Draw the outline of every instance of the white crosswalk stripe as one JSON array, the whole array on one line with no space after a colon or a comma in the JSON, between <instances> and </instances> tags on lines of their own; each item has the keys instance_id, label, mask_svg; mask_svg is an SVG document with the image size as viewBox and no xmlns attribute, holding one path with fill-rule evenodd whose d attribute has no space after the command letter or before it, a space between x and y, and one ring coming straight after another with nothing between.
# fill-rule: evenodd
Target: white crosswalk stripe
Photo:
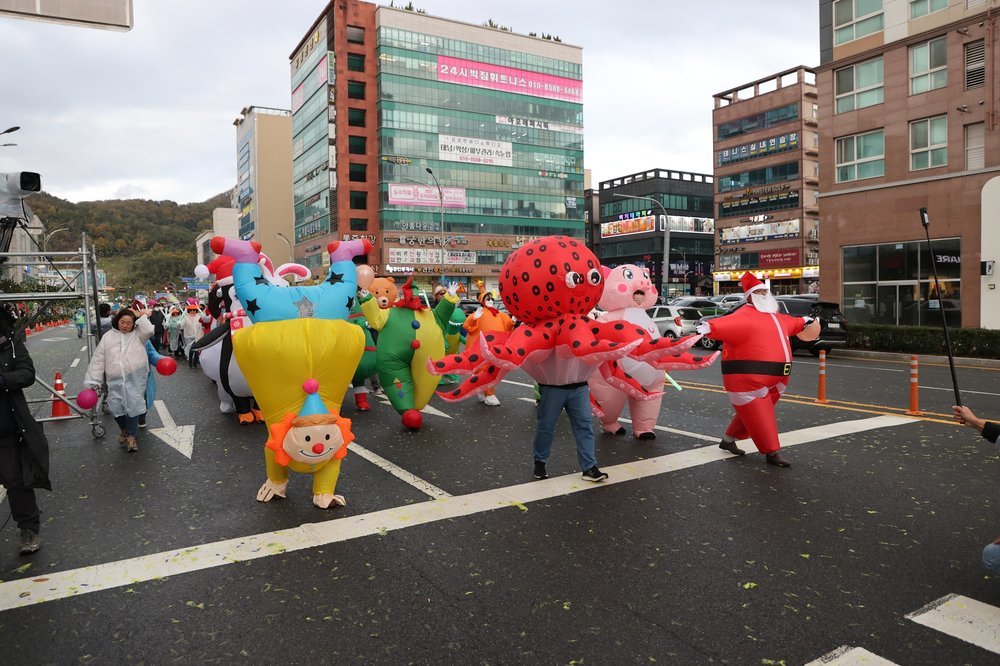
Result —
<instances>
[{"instance_id":1,"label":"white crosswalk stripe","mask_svg":"<svg viewBox=\"0 0 1000 666\"><path fill-rule=\"evenodd\" d=\"M1000 655L1000 608L995 607L958 594L952 594L941 598L906 616L910 620Z\"/></svg>"},{"instance_id":2,"label":"white crosswalk stripe","mask_svg":"<svg viewBox=\"0 0 1000 666\"><path fill-rule=\"evenodd\" d=\"M890 661L876 655L863 648L847 646L842 646L818 659L807 663L805 666L897 666L895 662Z\"/></svg>"}]
</instances>

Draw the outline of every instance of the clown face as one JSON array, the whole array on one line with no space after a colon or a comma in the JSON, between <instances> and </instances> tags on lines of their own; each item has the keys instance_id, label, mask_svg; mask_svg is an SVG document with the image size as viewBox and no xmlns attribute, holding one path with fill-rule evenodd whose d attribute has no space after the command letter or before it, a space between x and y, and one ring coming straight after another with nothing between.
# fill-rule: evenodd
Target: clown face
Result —
<instances>
[{"instance_id":1,"label":"clown face","mask_svg":"<svg viewBox=\"0 0 1000 666\"><path fill-rule=\"evenodd\" d=\"M289 429L282 442L282 446L286 454L296 462L313 465L329 461L342 446L344 442L341 430L335 423L293 427Z\"/></svg>"}]
</instances>

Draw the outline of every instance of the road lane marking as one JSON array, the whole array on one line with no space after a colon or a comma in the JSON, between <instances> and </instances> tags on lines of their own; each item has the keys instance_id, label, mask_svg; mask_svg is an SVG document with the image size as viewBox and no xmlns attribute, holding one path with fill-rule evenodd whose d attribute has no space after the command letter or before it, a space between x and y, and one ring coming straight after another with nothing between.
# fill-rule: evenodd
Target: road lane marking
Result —
<instances>
[{"instance_id":1,"label":"road lane marking","mask_svg":"<svg viewBox=\"0 0 1000 666\"><path fill-rule=\"evenodd\" d=\"M87 347L85 346L80 349L81 352L85 352L87 349Z\"/></svg>"},{"instance_id":2,"label":"road lane marking","mask_svg":"<svg viewBox=\"0 0 1000 666\"><path fill-rule=\"evenodd\" d=\"M654 425L655 429L691 438L717 443L721 440L719 437L708 436L697 433L667 427L659 425ZM534 403L534 398L522 397L518 400ZM625 422L631 424L631 420L623 417L619 417L619 421Z\"/></svg>"},{"instance_id":3,"label":"road lane marking","mask_svg":"<svg viewBox=\"0 0 1000 666\"><path fill-rule=\"evenodd\" d=\"M0 486L0 504L3 504L2 503L6 497L6 489L2 486Z\"/></svg>"},{"instance_id":4,"label":"road lane marking","mask_svg":"<svg viewBox=\"0 0 1000 666\"><path fill-rule=\"evenodd\" d=\"M79 356L72 361L70 368L74 368L78 365L80 361L80 360Z\"/></svg>"},{"instance_id":5,"label":"road lane marking","mask_svg":"<svg viewBox=\"0 0 1000 666\"><path fill-rule=\"evenodd\" d=\"M190 460L192 458L195 426L191 425L176 426L163 400L155 400L154 405L164 427L151 429L149 432Z\"/></svg>"},{"instance_id":6,"label":"road lane marking","mask_svg":"<svg viewBox=\"0 0 1000 666\"><path fill-rule=\"evenodd\" d=\"M46 572L43 576L0 583L0 612L26 606L261 558L389 532L444 520L513 507L524 510L526 504L681 470L710 463L737 459L715 446L707 446L608 467L609 479L601 484L584 481L575 473L508 487L455 496L280 530L183 548L60 572ZM911 417L882 416L791 431L782 435L784 447L915 422Z\"/></svg>"},{"instance_id":7,"label":"road lane marking","mask_svg":"<svg viewBox=\"0 0 1000 666\"><path fill-rule=\"evenodd\" d=\"M906 616L910 620L1000 655L1000 608L995 607L958 594L952 594L941 598Z\"/></svg>"},{"instance_id":8,"label":"road lane marking","mask_svg":"<svg viewBox=\"0 0 1000 666\"><path fill-rule=\"evenodd\" d=\"M933 390L953 392L955 388L951 387L936 387L921 385L917 385L921 389ZM1000 393L976 391L965 389L961 389L960 392L964 393L995 396L1000 396Z\"/></svg>"},{"instance_id":9,"label":"road lane marking","mask_svg":"<svg viewBox=\"0 0 1000 666\"><path fill-rule=\"evenodd\" d=\"M832 363L828 361L826 363L826 367L839 367L855 369L861 369L867 371L878 371L900 373L908 372L907 370L890 368L880 368L863 365L851 365ZM819 362L797 360L793 362L796 366L797 364L818 366Z\"/></svg>"},{"instance_id":10,"label":"road lane marking","mask_svg":"<svg viewBox=\"0 0 1000 666\"><path fill-rule=\"evenodd\" d=\"M405 470L362 446L355 441L348 445L349 449L365 459L428 495L434 499L446 498L452 495L428 482Z\"/></svg>"},{"instance_id":11,"label":"road lane marking","mask_svg":"<svg viewBox=\"0 0 1000 666\"><path fill-rule=\"evenodd\" d=\"M843 646L809 663L804 666L898 666L894 663L859 647Z\"/></svg>"}]
</instances>

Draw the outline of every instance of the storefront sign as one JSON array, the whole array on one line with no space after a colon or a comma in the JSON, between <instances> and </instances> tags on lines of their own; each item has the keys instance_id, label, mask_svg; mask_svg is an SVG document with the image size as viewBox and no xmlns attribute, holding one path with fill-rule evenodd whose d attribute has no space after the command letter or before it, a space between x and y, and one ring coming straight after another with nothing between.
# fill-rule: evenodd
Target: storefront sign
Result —
<instances>
[{"instance_id":1,"label":"storefront sign","mask_svg":"<svg viewBox=\"0 0 1000 666\"><path fill-rule=\"evenodd\" d=\"M758 257L758 264L760 268L781 268L800 265L800 249L795 249L791 249L771 251L760 251Z\"/></svg>"},{"instance_id":2,"label":"storefront sign","mask_svg":"<svg viewBox=\"0 0 1000 666\"><path fill-rule=\"evenodd\" d=\"M798 148L799 144L799 134L795 132L722 150L718 154L718 165L723 166L727 164L743 161Z\"/></svg>"},{"instance_id":3,"label":"storefront sign","mask_svg":"<svg viewBox=\"0 0 1000 666\"><path fill-rule=\"evenodd\" d=\"M428 232L441 231L440 223L435 221L392 220L387 223L387 228L399 231L421 231Z\"/></svg>"},{"instance_id":4,"label":"storefront sign","mask_svg":"<svg viewBox=\"0 0 1000 666\"><path fill-rule=\"evenodd\" d=\"M438 138L439 159L457 162L509 167L513 165L513 155L512 144L508 142L470 137L464 137L440 134Z\"/></svg>"},{"instance_id":5,"label":"storefront sign","mask_svg":"<svg viewBox=\"0 0 1000 666\"><path fill-rule=\"evenodd\" d=\"M503 115L495 116L497 125L509 125L513 126L571 133L580 134L584 133L583 127L566 125L547 121Z\"/></svg>"},{"instance_id":6,"label":"storefront sign","mask_svg":"<svg viewBox=\"0 0 1000 666\"><path fill-rule=\"evenodd\" d=\"M491 238L486 240L486 246L492 248L511 248L511 243L509 239L499 238Z\"/></svg>"},{"instance_id":7,"label":"storefront sign","mask_svg":"<svg viewBox=\"0 0 1000 666\"><path fill-rule=\"evenodd\" d=\"M446 82L571 102L582 103L582 81L531 71L445 56L438 56L437 66L438 80Z\"/></svg>"},{"instance_id":8,"label":"storefront sign","mask_svg":"<svg viewBox=\"0 0 1000 666\"><path fill-rule=\"evenodd\" d=\"M720 244L732 244L748 242L756 242L775 239L800 237L800 219L793 219L783 221L752 224L742 224L721 229L719 233L720 237Z\"/></svg>"},{"instance_id":9,"label":"storefront sign","mask_svg":"<svg viewBox=\"0 0 1000 666\"><path fill-rule=\"evenodd\" d=\"M388 248L389 261L395 263L432 264L442 264L441 250L428 248ZM446 250L444 260L447 265L476 265L476 253L471 251Z\"/></svg>"},{"instance_id":10,"label":"storefront sign","mask_svg":"<svg viewBox=\"0 0 1000 666\"><path fill-rule=\"evenodd\" d=\"M443 240L446 240L448 246L452 247L456 245L469 245L468 239L463 236L450 236L445 239L443 239L439 236L420 236L402 235L400 236L383 236L383 242L388 243L398 243L411 246L423 246L427 245L440 246Z\"/></svg>"},{"instance_id":11,"label":"storefront sign","mask_svg":"<svg viewBox=\"0 0 1000 666\"><path fill-rule=\"evenodd\" d=\"M353 240L366 239L374 244L377 240L377 236L374 234L342 234L342 240L346 241Z\"/></svg>"},{"instance_id":12,"label":"storefront sign","mask_svg":"<svg viewBox=\"0 0 1000 666\"><path fill-rule=\"evenodd\" d=\"M654 216L648 216L636 218L603 223L601 225L601 237L605 238L643 233L652 232L657 230L656 220Z\"/></svg>"},{"instance_id":13,"label":"storefront sign","mask_svg":"<svg viewBox=\"0 0 1000 666\"><path fill-rule=\"evenodd\" d=\"M388 186L388 204L393 205L430 206L436 207L440 206L439 194L437 188L419 185L391 183ZM466 190L462 188L444 187L440 189L444 200L444 208L466 208Z\"/></svg>"}]
</instances>

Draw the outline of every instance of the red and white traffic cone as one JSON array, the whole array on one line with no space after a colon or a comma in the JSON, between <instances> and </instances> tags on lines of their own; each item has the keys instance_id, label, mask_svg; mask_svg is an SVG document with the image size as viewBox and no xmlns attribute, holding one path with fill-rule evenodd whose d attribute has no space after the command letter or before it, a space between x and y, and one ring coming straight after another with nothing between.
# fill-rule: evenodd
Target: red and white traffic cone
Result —
<instances>
[{"instance_id":1,"label":"red and white traffic cone","mask_svg":"<svg viewBox=\"0 0 1000 666\"><path fill-rule=\"evenodd\" d=\"M72 416L68 404L64 401L54 396L51 413L51 417L63 417ZM64 384L60 373L57 372L55 376L54 389L57 394L63 398L66 396Z\"/></svg>"}]
</instances>

